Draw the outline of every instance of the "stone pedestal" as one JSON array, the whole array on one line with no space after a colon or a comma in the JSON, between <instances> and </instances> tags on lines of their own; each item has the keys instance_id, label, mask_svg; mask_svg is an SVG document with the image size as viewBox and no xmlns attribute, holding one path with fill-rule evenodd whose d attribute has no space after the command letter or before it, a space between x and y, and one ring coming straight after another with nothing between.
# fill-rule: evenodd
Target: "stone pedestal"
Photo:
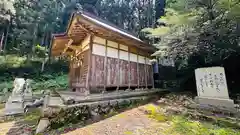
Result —
<instances>
[{"instance_id":1,"label":"stone pedestal","mask_svg":"<svg viewBox=\"0 0 240 135\"><path fill-rule=\"evenodd\" d=\"M5 107L5 111L4 109L5 115L9 115L22 114L24 113L24 106L23 97L19 95L20 96L16 96L17 95L13 96L10 96L8 101L6 102Z\"/></svg>"},{"instance_id":2,"label":"stone pedestal","mask_svg":"<svg viewBox=\"0 0 240 135\"><path fill-rule=\"evenodd\" d=\"M203 97L195 97L195 100L198 104L203 105L210 105L215 106L220 108L218 109L223 109L223 108L231 110L234 110L232 111L237 110L233 107L235 107L234 105L234 101L230 99L215 98Z\"/></svg>"}]
</instances>

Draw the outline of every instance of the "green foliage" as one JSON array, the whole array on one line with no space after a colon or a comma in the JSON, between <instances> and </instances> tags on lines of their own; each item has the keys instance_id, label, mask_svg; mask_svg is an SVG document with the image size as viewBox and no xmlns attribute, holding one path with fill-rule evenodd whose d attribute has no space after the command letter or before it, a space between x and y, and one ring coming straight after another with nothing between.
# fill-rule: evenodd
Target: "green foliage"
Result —
<instances>
[{"instance_id":1,"label":"green foliage","mask_svg":"<svg viewBox=\"0 0 240 135\"><path fill-rule=\"evenodd\" d=\"M56 79L51 79L44 81L36 81L34 82L32 88L34 89L32 90L48 89L67 89L68 85L68 80L67 82L68 77L66 73L65 75L57 76L52 76L49 78L54 78Z\"/></svg>"},{"instance_id":2,"label":"green foliage","mask_svg":"<svg viewBox=\"0 0 240 135\"><path fill-rule=\"evenodd\" d=\"M142 31L149 33L148 36L150 38L158 38L161 40L155 45L160 49L153 55L161 57L166 56L170 57L175 58L176 61L180 60L182 64L187 62L188 58L196 54L204 56L205 63L209 63L215 61L223 61L234 52L239 52L240 35L236 33L239 31L240 13L238 12L240 9L240 4L238 0L217 0L219 1L213 0L206 1L204 0L189 0L191 1L181 0L177 1L173 0L168 0L166 7L166 14L157 21L166 24L164 25L160 25L156 28L153 29L149 28Z\"/></svg>"},{"instance_id":3,"label":"green foliage","mask_svg":"<svg viewBox=\"0 0 240 135\"><path fill-rule=\"evenodd\" d=\"M27 63L27 61L25 57L19 57L15 55L7 55L6 57L2 56L0 56L0 91L1 91L5 88L6 88L10 91L12 90L13 86L13 82L16 76L17 77L21 77L28 78L33 80L32 86L33 90L54 89L63 89L67 88L68 84L68 75L67 77L68 69L68 63L63 61L58 61L54 62L54 60L52 64L46 64L45 72L41 72L41 67L42 63L40 59L35 59Z\"/></svg>"},{"instance_id":4,"label":"green foliage","mask_svg":"<svg viewBox=\"0 0 240 135\"><path fill-rule=\"evenodd\" d=\"M0 92L5 88L9 90L11 90L13 87L13 81L8 81L10 82L1 82L0 85Z\"/></svg>"},{"instance_id":5,"label":"green foliage","mask_svg":"<svg viewBox=\"0 0 240 135\"><path fill-rule=\"evenodd\" d=\"M23 55L27 55L32 56L36 55L35 51L35 45L38 44L47 48L49 48L52 33L57 33L64 32L67 26L68 21L72 12L76 10L76 6L79 2L82 5L84 10L90 12L94 14L98 14L102 18L104 18L117 25L126 29L130 30L135 33L139 35L142 28L152 26L155 20L154 13L154 1L152 0L145 1L143 2L139 0L101 0L82 0L78 1L74 0L68 1L70 0L41 0L43 1L35 0L24 0L10 1L4 0L0 2L0 5L4 6L5 11L10 10L12 18L10 24L10 25L4 23L0 21L0 36L4 30L5 35L7 26L9 26L9 30L7 43L5 51L12 53L17 53ZM6 15L1 12L0 17L3 16L7 16L9 21L10 15Z\"/></svg>"},{"instance_id":6,"label":"green foliage","mask_svg":"<svg viewBox=\"0 0 240 135\"><path fill-rule=\"evenodd\" d=\"M14 55L7 55L5 56L0 56L0 68L7 68L12 67L17 68L23 66L26 61L26 57L21 57Z\"/></svg>"},{"instance_id":7,"label":"green foliage","mask_svg":"<svg viewBox=\"0 0 240 135\"><path fill-rule=\"evenodd\" d=\"M48 56L46 46L45 47L41 46L39 44L35 46L35 51L37 56L41 58L44 58Z\"/></svg>"},{"instance_id":8,"label":"green foliage","mask_svg":"<svg viewBox=\"0 0 240 135\"><path fill-rule=\"evenodd\" d=\"M10 20L10 14L14 15L16 11L15 12L14 4L13 6L14 2L13 1L5 0L1 0L0 3L0 8L1 6L0 12L1 10L0 15L1 21L0 22L3 20Z\"/></svg>"}]
</instances>

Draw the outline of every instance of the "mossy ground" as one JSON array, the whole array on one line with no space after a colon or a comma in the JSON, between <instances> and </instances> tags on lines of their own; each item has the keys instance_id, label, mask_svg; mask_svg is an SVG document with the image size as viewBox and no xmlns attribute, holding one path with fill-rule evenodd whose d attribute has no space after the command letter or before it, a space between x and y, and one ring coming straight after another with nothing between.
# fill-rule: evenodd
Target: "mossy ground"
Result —
<instances>
[{"instance_id":1,"label":"mossy ground","mask_svg":"<svg viewBox=\"0 0 240 135\"><path fill-rule=\"evenodd\" d=\"M232 128L232 126L229 126L225 124L221 124L221 122L215 123L214 122L198 120L194 120L188 117L181 115L170 115L170 116L158 110L161 110L161 105L156 106L151 104L146 106L146 109L148 113L149 118L151 118L159 122L166 122L171 123L170 126L171 127L167 129L163 132L167 135L240 135L240 130Z\"/></svg>"}]
</instances>

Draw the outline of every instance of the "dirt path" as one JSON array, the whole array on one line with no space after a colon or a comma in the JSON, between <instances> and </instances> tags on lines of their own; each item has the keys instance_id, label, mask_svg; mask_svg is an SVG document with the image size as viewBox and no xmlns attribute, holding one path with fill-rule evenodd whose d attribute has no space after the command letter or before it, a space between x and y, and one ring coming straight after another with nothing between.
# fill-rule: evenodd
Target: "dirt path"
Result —
<instances>
[{"instance_id":1,"label":"dirt path","mask_svg":"<svg viewBox=\"0 0 240 135\"><path fill-rule=\"evenodd\" d=\"M15 123L13 120L12 122L2 123L0 125L0 135L6 135L9 131L15 124Z\"/></svg>"},{"instance_id":2,"label":"dirt path","mask_svg":"<svg viewBox=\"0 0 240 135\"><path fill-rule=\"evenodd\" d=\"M0 123L0 135L32 135L33 128L32 125L25 121L23 120L25 119L19 118L8 122ZM3 109L0 109L0 119L1 117L2 112L3 114Z\"/></svg>"},{"instance_id":3,"label":"dirt path","mask_svg":"<svg viewBox=\"0 0 240 135\"><path fill-rule=\"evenodd\" d=\"M124 112L109 118L85 127L76 130L62 135L163 135L163 130L169 126L165 123L160 123L154 120L149 118L144 112L145 108L150 104L147 105L138 107Z\"/></svg>"}]
</instances>

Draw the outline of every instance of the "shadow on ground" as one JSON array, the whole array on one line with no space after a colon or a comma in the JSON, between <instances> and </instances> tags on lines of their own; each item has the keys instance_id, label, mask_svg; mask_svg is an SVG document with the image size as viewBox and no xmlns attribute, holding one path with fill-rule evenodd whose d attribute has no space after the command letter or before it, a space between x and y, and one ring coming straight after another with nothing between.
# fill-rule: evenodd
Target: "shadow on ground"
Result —
<instances>
[{"instance_id":1,"label":"shadow on ground","mask_svg":"<svg viewBox=\"0 0 240 135\"><path fill-rule=\"evenodd\" d=\"M34 123L30 123L23 120L21 120L14 122L14 124L10 127L9 128L8 133L7 131L6 135L30 135L34 134L34 132L35 128L34 130L35 125L32 124Z\"/></svg>"}]
</instances>

